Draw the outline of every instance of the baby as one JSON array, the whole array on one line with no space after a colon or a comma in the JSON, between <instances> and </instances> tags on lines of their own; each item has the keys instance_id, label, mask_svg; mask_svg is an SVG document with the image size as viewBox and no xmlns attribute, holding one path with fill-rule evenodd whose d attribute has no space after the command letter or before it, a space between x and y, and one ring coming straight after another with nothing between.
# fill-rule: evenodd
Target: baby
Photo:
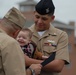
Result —
<instances>
[{"instance_id":1,"label":"baby","mask_svg":"<svg viewBox=\"0 0 76 75\"><path fill-rule=\"evenodd\" d=\"M37 50L35 43L31 41L32 35L31 29L30 31L28 28L23 28L19 33L17 37L17 41L18 41L24 53L25 54L31 58L40 59L45 59L49 57L43 55L42 53Z\"/></svg>"}]
</instances>

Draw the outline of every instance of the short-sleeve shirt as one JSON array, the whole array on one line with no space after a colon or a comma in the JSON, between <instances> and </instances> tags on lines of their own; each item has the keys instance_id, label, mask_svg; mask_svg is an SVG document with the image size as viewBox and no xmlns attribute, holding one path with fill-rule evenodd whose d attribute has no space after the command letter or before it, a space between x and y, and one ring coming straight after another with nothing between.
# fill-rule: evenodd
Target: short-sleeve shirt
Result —
<instances>
[{"instance_id":1,"label":"short-sleeve shirt","mask_svg":"<svg viewBox=\"0 0 76 75\"><path fill-rule=\"evenodd\" d=\"M23 51L22 51L20 46L17 41L13 38L9 36L8 35L8 34L1 29L0 30L0 75L26 75L25 68L25 62L24 55Z\"/></svg>"},{"instance_id":2,"label":"short-sleeve shirt","mask_svg":"<svg viewBox=\"0 0 76 75\"><path fill-rule=\"evenodd\" d=\"M66 32L56 28L54 26L50 25L50 28L47 30L46 30L44 34L40 37L38 33L35 29L35 25L33 25L29 28L33 33L32 41L34 41L36 43L38 50L44 54L44 55L49 56L54 52L56 52L55 59L61 59L65 61L65 64L68 64L70 62L69 59L68 45L68 36ZM46 71L45 74L40 74L42 75L59 75L56 73L57 74L54 73L47 74L49 73L46 74ZM53 46L54 45L56 46Z\"/></svg>"}]
</instances>

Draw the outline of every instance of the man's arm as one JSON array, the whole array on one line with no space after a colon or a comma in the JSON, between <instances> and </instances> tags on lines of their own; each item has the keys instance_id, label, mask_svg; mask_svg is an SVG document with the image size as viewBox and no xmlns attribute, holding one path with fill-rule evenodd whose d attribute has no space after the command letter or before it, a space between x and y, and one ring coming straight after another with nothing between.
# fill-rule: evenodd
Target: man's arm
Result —
<instances>
[{"instance_id":1,"label":"man's arm","mask_svg":"<svg viewBox=\"0 0 76 75\"><path fill-rule=\"evenodd\" d=\"M51 71L54 72L52 71L56 72L60 72L61 71L63 67L65 62L63 62L65 61L60 59L58 60L54 60L48 64L44 67L41 69L47 71ZM41 64L39 63L43 62L43 60L39 60L30 58L29 57L25 55L25 60L26 66L30 66L32 64Z\"/></svg>"},{"instance_id":2,"label":"man's arm","mask_svg":"<svg viewBox=\"0 0 76 75\"><path fill-rule=\"evenodd\" d=\"M37 60L37 59L30 58L26 55L24 55L25 59L25 63L27 67L31 65L32 64L39 64L44 61L41 60Z\"/></svg>"},{"instance_id":3,"label":"man's arm","mask_svg":"<svg viewBox=\"0 0 76 75\"><path fill-rule=\"evenodd\" d=\"M52 71L57 72L61 72L65 63L64 60L58 59L57 61L56 59L54 60L42 68L44 69L42 70L49 71L54 72Z\"/></svg>"}]
</instances>

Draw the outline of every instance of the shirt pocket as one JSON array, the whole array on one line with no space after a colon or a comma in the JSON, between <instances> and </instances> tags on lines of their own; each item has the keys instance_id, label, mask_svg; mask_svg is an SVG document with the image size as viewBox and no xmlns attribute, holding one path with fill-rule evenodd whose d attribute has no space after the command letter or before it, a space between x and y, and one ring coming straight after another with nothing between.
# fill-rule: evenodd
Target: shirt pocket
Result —
<instances>
[{"instance_id":1,"label":"shirt pocket","mask_svg":"<svg viewBox=\"0 0 76 75\"><path fill-rule=\"evenodd\" d=\"M56 52L56 47L47 45L44 45L43 50L43 54L48 56L52 54L54 52Z\"/></svg>"}]
</instances>

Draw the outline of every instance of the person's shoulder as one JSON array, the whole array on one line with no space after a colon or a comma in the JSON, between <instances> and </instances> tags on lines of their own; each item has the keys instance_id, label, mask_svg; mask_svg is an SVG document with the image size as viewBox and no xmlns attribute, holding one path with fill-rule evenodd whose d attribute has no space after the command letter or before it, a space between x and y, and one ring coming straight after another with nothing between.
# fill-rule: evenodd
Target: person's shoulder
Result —
<instances>
[{"instance_id":1,"label":"person's shoulder","mask_svg":"<svg viewBox=\"0 0 76 75\"><path fill-rule=\"evenodd\" d=\"M64 39L64 37L68 38L68 35L66 31L56 28L55 28L57 36L59 37L63 37Z\"/></svg>"},{"instance_id":2,"label":"person's shoulder","mask_svg":"<svg viewBox=\"0 0 76 75\"><path fill-rule=\"evenodd\" d=\"M1 35L0 33L0 38L3 40L5 41L3 42L8 41L8 42L11 41L16 40L7 34L3 33Z\"/></svg>"},{"instance_id":3,"label":"person's shoulder","mask_svg":"<svg viewBox=\"0 0 76 75\"><path fill-rule=\"evenodd\" d=\"M60 29L55 27L55 30L57 34L67 34L66 31Z\"/></svg>"},{"instance_id":4,"label":"person's shoulder","mask_svg":"<svg viewBox=\"0 0 76 75\"><path fill-rule=\"evenodd\" d=\"M31 25L29 28L33 33L34 29L35 24Z\"/></svg>"},{"instance_id":5,"label":"person's shoulder","mask_svg":"<svg viewBox=\"0 0 76 75\"><path fill-rule=\"evenodd\" d=\"M12 43L12 45L18 42L13 38L6 34L5 34L0 37L1 39L0 43L1 41L1 47L5 48L7 45L11 45Z\"/></svg>"},{"instance_id":6,"label":"person's shoulder","mask_svg":"<svg viewBox=\"0 0 76 75\"><path fill-rule=\"evenodd\" d=\"M66 32L58 28L53 26L52 24L49 29L49 33L56 36L57 35L58 36L64 34L62 35L68 34Z\"/></svg>"}]
</instances>

